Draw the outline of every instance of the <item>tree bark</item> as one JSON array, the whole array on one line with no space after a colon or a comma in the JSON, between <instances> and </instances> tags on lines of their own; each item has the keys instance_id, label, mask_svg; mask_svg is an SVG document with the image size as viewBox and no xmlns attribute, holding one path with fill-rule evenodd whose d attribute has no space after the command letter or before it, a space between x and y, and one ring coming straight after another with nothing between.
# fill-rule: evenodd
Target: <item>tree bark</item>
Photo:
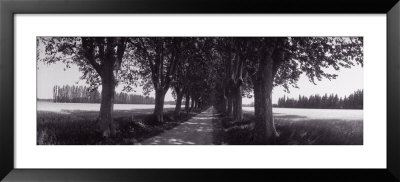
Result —
<instances>
[{"instance_id":1,"label":"tree bark","mask_svg":"<svg viewBox=\"0 0 400 182\"><path fill-rule=\"evenodd\" d=\"M188 113L189 111L190 98L189 94L186 94L185 97L185 109Z\"/></svg>"},{"instance_id":2,"label":"tree bark","mask_svg":"<svg viewBox=\"0 0 400 182\"><path fill-rule=\"evenodd\" d=\"M199 107L199 102L200 101L196 100L195 105L195 109L198 109Z\"/></svg>"},{"instance_id":3,"label":"tree bark","mask_svg":"<svg viewBox=\"0 0 400 182\"><path fill-rule=\"evenodd\" d=\"M233 108L233 102L231 92L228 96L227 101L228 105L227 103L227 110L226 114L229 116L232 116Z\"/></svg>"},{"instance_id":4,"label":"tree bark","mask_svg":"<svg viewBox=\"0 0 400 182\"><path fill-rule=\"evenodd\" d=\"M238 122L242 121L243 116L242 111L242 96L243 88L242 90L243 74L243 62L238 52L235 56L234 67L234 71L232 76L231 93L233 100L233 116L234 122ZM238 50L240 50L239 47Z\"/></svg>"},{"instance_id":5,"label":"tree bark","mask_svg":"<svg viewBox=\"0 0 400 182\"><path fill-rule=\"evenodd\" d=\"M84 48L84 56L95 71L100 75L102 84L102 88L100 112L100 128L102 131L104 137L114 136L116 131L113 121L113 108L115 92L115 88L117 83L114 76L114 69L117 75L121 65L123 55L125 51L127 38L118 38L110 37L106 39L98 37L100 38L82 38L82 44ZM95 60L99 59L101 63L99 63ZM96 54L96 48L99 51ZM106 49L104 51L105 45Z\"/></svg>"},{"instance_id":6,"label":"tree bark","mask_svg":"<svg viewBox=\"0 0 400 182\"><path fill-rule=\"evenodd\" d=\"M106 64L103 70L102 83L102 87L100 113L100 126L104 137L114 136L116 131L115 132L115 127L113 123L113 109L115 90L115 82L113 72L113 67Z\"/></svg>"},{"instance_id":7,"label":"tree bark","mask_svg":"<svg viewBox=\"0 0 400 182\"><path fill-rule=\"evenodd\" d=\"M195 102L195 100L192 96L191 98L191 103L190 110L191 112L194 108Z\"/></svg>"},{"instance_id":8,"label":"tree bark","mask_svg":"<svg viewBox=\"0 0 400 182\"><path fill-rule=\"evenodd\" d=\"M224 113L224 115L227 111L227 103L226 88L226 84L223 82L226 80L222 80L222 82L220 84L218 91L214 96L216 100L214 100L215 104L218 108L217 108L219 112Z\"/></svg>"},{"instance_id":9,"label":"tree bark","mask_svg":"<svg viewBox=\"0 0 400 182\"><path fill-rule=\"evenodd\" d=\"M234 122L238 122L242 121L243 117L242 110L242 88L241 83L236 83L239 85L235 85L234 89L232 93L233 97L233 118Z\"/></svg>"},{"instance_id":10,"label":"tree bark","mask_svg":"<svg viewBox=\"0 0 400 182\"><path fill-rule=\"evenodd\" d=\"M230 89L231 85L232 67L232 52L228 53L227 58L223 61L225 61L225 75L223 87L224 89L224 95L226 102L225 107L225 114L228 116L232 116L233 107L232 98L232 94ZM229 41L231 41L230 38Z\"/></svg>"},{"instance_id":11,"label":"tree bark","mask_svg":"<svg viewBox=\"0 0 400 182\"><path fill-rule=\"evenodd\" d=\"M163 122L163 116L164 102L165 94L166 92L162 89L156 89L155 92L155 107L153 115L154 113L154 118L156 122Z\"/></svg>"},{"instance_id":12,"label":"tree bark","mask_svg":"<svg viewBox=\"0 0 400 182\"><path fill-rule=\"evenodd\" d=\"M202 101L200 99L198 102L198 109L201 109L202 107Z\"/></svg>"},{"instance_id":13,"label":"tree bark","mask_svg":"<svg viewBox=\"0 0 400 182\"><path fill-rule=\"evenodd\" d=\"M225 92L222 97L222 102L220 103L221 105L221 112L223 113L227 113L227 106L228 100L225 94Z\"/></svg>"},{"instance_id":14,"label":"tree bark","mask_svg":"<svg viewBox=\"0 0 400 182\"><path fill-rule=\"evenodd\" d=\"M198 105L197 100L194 100L193 110L196 111L197 107L197 103Z\"/></svg>"},{"instance_id":15,"label":"tree bark","mask_svg":"<svg viewBox=\"0 0 400 182\"><path fill-rule=\"evenodd\" d=\"M254 100L255 104L255 115L256 119L255 123L254 140L256 144L268 144L273 142L278 135L277 131L276 131L274 122L273 118L272 107L272 98L273 78L273 74L272 69L273 65L273 61L271 57L267 57L260 61L258 74L256 79L254 79L254 92L255 96Z\"/></svg>"},{"instance_id":16,"label":"tree bark","mask_svg":"<svg viewBox=\"0 0 400 182\"><path fill-rule=\"evenodd\" d=\"M177 93L177 98L175 110L175 114L176 116L180 116L181 107L183 96L183 94L181 93Z\"/></svg>"}]
</instances>

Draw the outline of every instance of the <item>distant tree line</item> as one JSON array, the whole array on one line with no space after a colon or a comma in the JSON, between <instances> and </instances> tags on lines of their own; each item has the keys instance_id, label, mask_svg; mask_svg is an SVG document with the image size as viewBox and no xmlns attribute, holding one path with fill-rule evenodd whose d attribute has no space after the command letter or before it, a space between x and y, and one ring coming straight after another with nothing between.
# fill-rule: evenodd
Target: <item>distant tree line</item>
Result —
<instances>
[{"instance_id":1,"label":"distant tree line","mask_svg":"<svg viewBox=\"0 0 400 182\"><path fill-rule=\"evenodd\" d=\"M72 85L74 86L67 85L59 86L57 85L53 87L53 102L70 103L101 103L101 95L97 89L92 90L88 87L84 86L78 86ZM121 92L122 93L116 93L114 98L115 103L120 104L154 104L156 100L152 97L147 97L139 95L130 94Z\"/></svg>"},{"instance_id":2,"label":"distant tree line","mask_svg":"<svg viewBox=\"0 0 400 182\"><path fill-rule=\"evenodd\" d=\"M46 102L51 102L54 100L52 99L45 99L37 98L37 101Z\"/></svg>"},{"instance_id":3,"label":"distant tree line","mask_svg":"<svg viewBox=\"0 0 400 182\"><path fill-rule=\"evenodd\" d=\"M243 107L254 107L254 102L252 102L248 104L242 104Z\"/></svg>"},{"instance_id":4,"label":"distant tree line","mask_svg":"<svg viewBox=\"0 0 400 182\"><path fill-rule=\"evenodd\" d=\"M337 94L329 94L331 95L326 94L322 96L316 94L309 97L299 95L298 99L290 98L283 97L278 99L277 107L292 108L313 108L336 109L363 109L363 90L358 90L348 96L342 97L339 98Z\"/></svg>"},{"instance_id":5,"label":"distant tree line","mask_svg":"<svg viewBox=\"0 0 400 182\"><path fill-rule=\"evenodd\" d=\"M175 105L177 103L174 101L164 101L164 104L167 105Z\"/></svg>"}]
</instances>

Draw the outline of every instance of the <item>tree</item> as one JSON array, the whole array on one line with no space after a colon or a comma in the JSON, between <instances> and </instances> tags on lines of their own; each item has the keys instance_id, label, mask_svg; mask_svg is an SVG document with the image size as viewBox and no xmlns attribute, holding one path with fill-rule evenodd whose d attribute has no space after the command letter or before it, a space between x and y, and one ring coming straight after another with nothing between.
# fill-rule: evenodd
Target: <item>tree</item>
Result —
<instances>
[{"instance_id":1,"label":"tree","mask_svg":"<svg viewBox=\"0 0 400 182\"><path fill-rule=\"evenodd\" d=\"M115 89L117 82L116 78L120 69L124 54L127 42L127 38L123 37L40 37L39 40L45 47L43 56L39 60L49 64L61 61L66 63L68 69L70 64L76 64L83 73L82 79L85 79L93 87L102 86L100 113L100 127L103 133L103 136L107 137L111 135L115 135L115 127L113 121L113 108Z\"/></svg>"},{"instance_id":2,"label":"tree","mask_svg":"<svg viewBox=\"0 0 400 182\"><path fill-rule=\"evenodd\" d=\"M215 70L213 66L215 61L213 60L214 50L213 38L191 37L182 38L181 59L177 66L178 68L171 84L173 88L173 92L176 96L177 100L175 111L176 114L179 115L181 103L184 95L186 100L185 107L187 111L194 109L199 109L205 106L209 101L214 81L214 72ZM191 100L191 108L189 108L189 100Z\"/></svg>"},{"instance_id":3,"label":"tree","mask_svg":"<svg viewBox=\"0 0 400 182\"><path fill-rule=\"evenodd\" d=\"M190 88L191 80L189 79L192 72L191 68L193 65L193 61L197 52L195 45L197 40L194 38L187 37L182 39L182 43L180 52L181 58L177 65L177 70L175 73L174 78L171 83L173 90L173 94L176 98L176 102L175 113L178 117L180 114L183 97L186 95L185 102L185 109L189 112Z\"/></svg>"},{"instance_id":4,"label":"tree","mask_svg":"<svg viewBox=\"0 0 400 182\"><path fill-rule=\"evenodd\" d=\"M308 76L310 81L315 84L315 79L321 80L323 78L332 79L336 78L337 74L327 73L325 68L331 67L338 71L342 67L348 68L352 66L356 63L362 65L363 61L363 37L280 37L274 38L247 38L248 45L247 56L246 69L251 76L254 87L255 107L255 114L256 118L254 138L256 143L261 143L272 142L274 138L278 136L274 124L272 113L272 89L274 86L281 85L288 91L290 85L297 87L296 83L302 73ZM321 99L318 95L317 99Z\"/></svg>"},{"instance_id":5,"label":"tree","mask_svg":"<svg viewBox=\"0 0 400 182\"><path fill-rule=\"evenodd\" d=\"M217 60L220 62L219 66L223 74L218 76L220 81L218 85L220 92L221 101L218 107L221 111L229 116L233 116L234 121L241 121L243 116L242 111L242 97L244 93L243 87L246 83L244 81L247 77L244 71L244 59L246 59L244 53L247 45L243 38L237 38L228 37L224 38L217 38L217 49L219 53Z\"/></svg>"},{"instance_id":6,"label":"tree","mask_svg":"<svg viewBox=\"0 0 400 182\"><path fill-rule=\"evenodd\" d=\"M242 53L246 51L245 50L247 45L245 45L246 43L239 38L239 39L235 39L231 42L233 45L234 49L233 54L234 52L233 59L233 63L231 67L231 72L229 84L229 87L232 100L233 110L233 117L234 121L242 121L243 117L242 110L242 100L243 92L244 76L245 78L243 69L244 65L245 54Z\"/></svg>"},{"instance_id":7,"label":"tree","mask_svg":"<svg viewBox=\"0 0 400 182\"><path fill-rule=\"evenodd\" d=\"M133 58L130 63L141 68L139 72L133 73L128 75L136 74L140 75L143 81L142 84L148 92L154 89L155 91L155 102L154 117L156 122L163 122L164 97L170 87L177 69L178 62L181 60L181 48L182 38L177 38L149 37L147 38L131 38L129 49L130 54ZM125 80L131 83L135 81L133 76L131 76Z\"/></svg>"}]
</instances>

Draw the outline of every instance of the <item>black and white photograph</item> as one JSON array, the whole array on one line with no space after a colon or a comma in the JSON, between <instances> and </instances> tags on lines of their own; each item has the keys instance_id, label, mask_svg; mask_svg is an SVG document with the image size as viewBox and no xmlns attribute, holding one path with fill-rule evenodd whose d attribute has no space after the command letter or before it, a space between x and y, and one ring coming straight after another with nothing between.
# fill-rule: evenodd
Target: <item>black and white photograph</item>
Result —
<instances>
[{"instance_id":1,"label":"black and white photograph","mask_svg":"<svg viewBox=\"0 0 400 182\"><path fill-rule=\"evenodd\" d=\"M364 40L362 36L302 37L175 37L70 37L36 36L36 88L37 96L36 145L363 145L363 68Z\"/></svg>"}]
</instances>

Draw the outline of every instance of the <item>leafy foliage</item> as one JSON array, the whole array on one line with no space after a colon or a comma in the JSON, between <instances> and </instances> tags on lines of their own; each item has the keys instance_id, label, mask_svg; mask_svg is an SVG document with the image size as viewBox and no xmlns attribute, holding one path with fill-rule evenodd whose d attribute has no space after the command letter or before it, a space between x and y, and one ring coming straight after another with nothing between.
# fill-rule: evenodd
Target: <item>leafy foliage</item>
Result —
<instances>
[{"instance_id":1,"label":"leafy foliage","mask_svg":"<svg viewBox=\"0 0 400 182\"><path fill-rule=\"evenodd\" d=\"M310 81L315 84L315 79L322 80L322 78L333 79L337 78L337 74L327 72L328 68L334 68L334 70L340 70L341 67L348 68L357 64L363 65L363 37L289 37L287 38L279 38L276 49L277 51L275 62L276 74L274 79L275 85L282 85L287 91L290 85L296 86L295 84L298 80L300 75L303 73L308 76Z\"/></svg>"},{"instance_id":2,"label":"leafy foliage","mask_svg":"<svg viewBox=\"0 0 400 182\"><path fill-rule=\"evenodd\" d=\"M41 61L47 64L52 64L58 62L63 62L66 66L66 68L70 68L71 63L77 65L82 73L81 79L85 80L90 85L91 89L94 89L101 85L101 79L103 71L107 64L105 63L110 63L114 68L114 76L117 78L126 44L126 38L100 37L38 37L37 40L39 46L44 47L44 49L38 49L38 61Z\"/></svg>"}]
</instances>

